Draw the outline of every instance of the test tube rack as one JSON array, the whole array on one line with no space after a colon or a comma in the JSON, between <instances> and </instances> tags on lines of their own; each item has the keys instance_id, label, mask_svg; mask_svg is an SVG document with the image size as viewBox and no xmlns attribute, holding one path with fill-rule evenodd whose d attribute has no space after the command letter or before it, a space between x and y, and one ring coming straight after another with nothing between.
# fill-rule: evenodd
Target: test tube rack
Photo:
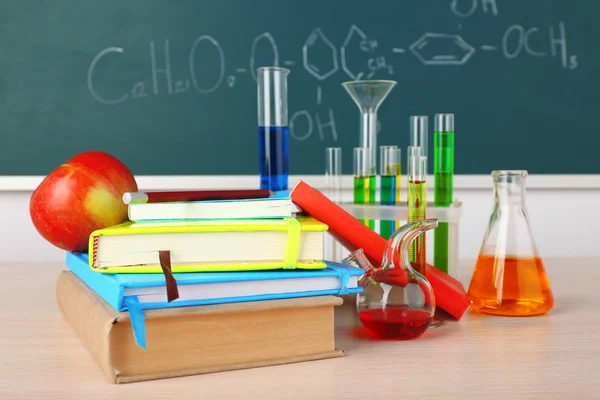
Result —
<instances>
[{"instance_id":1,"label":"test tube rack","mask_svg":"<svg viewBox=\"0 0 600 400\"><path fill-rule=\"evenodd\" d=\"M457 279L460 279L459 262L459 225L463 211L462 202L456 201L449 206L435 206L433 202L427 204L427 218L437 218L439 223L448 223L448 234L449 238L448 253L448 274ZM376 220L374 221L388 220L399 221L400 225L406 224L408 219L408 207L405 205L385 205L373 204L363 205L344 202L340 202L338 205L359 220ZM433 230L426 233L427 237L427 262L433 266ZM376 232L379 224L376 223Z\"/></svg>"}]
</instances>

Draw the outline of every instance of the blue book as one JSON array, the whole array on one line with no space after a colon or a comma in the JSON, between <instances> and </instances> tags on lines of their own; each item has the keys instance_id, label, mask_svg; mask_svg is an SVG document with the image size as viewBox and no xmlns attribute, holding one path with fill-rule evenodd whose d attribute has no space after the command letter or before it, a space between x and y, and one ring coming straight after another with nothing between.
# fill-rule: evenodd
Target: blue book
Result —
<instances>
[{"instance_id":1,"label":"blue book","mask_svg":"<svg viewBox=\"0 0 600 400\"><path fill-rule=\"evenodd\" d=\"M94 272L89 266L87 253L66 253L66 265L73 273L117 311L129 311L136 343L146 349L145 327L143 310L240 302L328 295L342 295L362 292L362 288L358 284L359 277L364 274L364 270L350 265L326 261L327 268L316 270L283 270L223 272L178 273L172 274L177 282L179 298L171 302L167 301L165 278L163 274L109 274Z\"/></svg>"}]
</instances>

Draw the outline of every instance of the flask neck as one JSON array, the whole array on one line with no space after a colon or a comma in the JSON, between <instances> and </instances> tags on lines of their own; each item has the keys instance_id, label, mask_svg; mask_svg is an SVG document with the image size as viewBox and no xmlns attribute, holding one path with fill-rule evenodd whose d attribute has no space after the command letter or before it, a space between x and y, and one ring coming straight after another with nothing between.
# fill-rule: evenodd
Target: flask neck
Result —
<instances>
[{"instance_id":1,"label":"flask neck","mask_svg":"<svg viewBox=\"0 0 600 400\"><path fill-rule=\"evenodd\" d=\"M526 208L526 181L527 171L493 171L494 183L494 201L496 207L517 207Z\"/></svg>"},{"instance_id":2,"label":"flask neck","mask_svg":"<svg viewBox=\"0 0 600 400\"><path fill-rule=\"evenodd\" d=\"M386 268L393 267L407 270L412 275L415 271L409 259L409 247L412 241L418 236L438 226L438 220L434 218L429 218L405 224L395 231L389 239L384 251L384 255L382 264L382 268Z\"/></svg>"},{"instance_id":3,"label":"flask neck","mask_svg":"<svg viewBox=\"0 0 600 400\"><path fill-rule=\"evenodd\" d=\"M368 259L362 248L360 248L350 254L341 261L344 263L358 267L364 270L367 275L370 275L375 269L371 263Z\"/></svg>"}]
</instances>

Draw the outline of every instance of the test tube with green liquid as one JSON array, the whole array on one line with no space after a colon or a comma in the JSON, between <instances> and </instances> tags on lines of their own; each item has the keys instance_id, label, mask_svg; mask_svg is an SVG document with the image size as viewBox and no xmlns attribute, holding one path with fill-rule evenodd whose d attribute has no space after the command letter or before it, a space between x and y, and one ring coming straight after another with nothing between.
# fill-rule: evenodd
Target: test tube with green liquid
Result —
<instances>
[{"instance_id":1,"label":"test tube with green liquid","mask_svg":"<svg viewBox=\"0 0 600 400\"><path fill-rule=\"evenodd\" d=\"M400 200L401 172L401 149L396 146L380 146L380 205L396 205ZM399 226L396 221L390 220L380 220L380 235L387 239L392 235Z\"/></svg>"},{"instance_id":2,"label":"test tube with green liquid","mask_svg":"<svg viewBox=\"0 0 600 400\"><path fill-rule=\"evenodd\" d=\"M453 200L454 151L454 114L435 114L434 141L434 205L437 207L446 207L451 205ZM449 262L449 224L446 222L440 222L434 232L434 266L448 274Z\"/></svg>"},{"instance_id":3,"label":"test tube with green liquid","mask_svg":"<svg viewBox=\"0 0 600 400\"><path fill-rule=\"evenodd\" d=\"M353 170L354 180L354 204L374 204L376 199L376 175L370 160L371 152L369 148L365 147L354 148L354 166ZM373 230L375 229L375 220L360 220L363 223Z\"/></svg>"},{"instance_id":4,"label":"test tube with green liquid","mask_svg":"<svg viewBox=\"0 0 600 400\"><path fill-rule=\"evenodd\" d=\"M407 176L408 180L407 191L408 223L426 219L426 186L427 164L427 157L422 155L424 150L418 146L408 146L408 157ZM412 265L415 270L426 277L426 235L422 234L412 241L409 251L409 258Z\"/></svg>"}]
</instances>

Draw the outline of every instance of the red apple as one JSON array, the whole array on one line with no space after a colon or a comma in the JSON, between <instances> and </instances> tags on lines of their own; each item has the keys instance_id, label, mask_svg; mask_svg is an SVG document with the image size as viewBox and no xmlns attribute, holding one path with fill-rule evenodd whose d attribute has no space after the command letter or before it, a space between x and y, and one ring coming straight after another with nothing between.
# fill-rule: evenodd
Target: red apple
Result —
<instances>
[{"instance_id":1,"label":"red apple","mask_svg":"<svg viewBox=\"0 0 600 400\"><path fill-rule=\"evenodd\" d=\"M127 206L122 200L123 192L137 192L137 184L132 173L121 161L111 155L96 150L78 154L48 174L32 194L30 201L30 214L35 228L47 241L64 250L76 252L84 252L88 250L89 235L95 230L121 223L128 219Z\"/></svg>"}]
</instances>

